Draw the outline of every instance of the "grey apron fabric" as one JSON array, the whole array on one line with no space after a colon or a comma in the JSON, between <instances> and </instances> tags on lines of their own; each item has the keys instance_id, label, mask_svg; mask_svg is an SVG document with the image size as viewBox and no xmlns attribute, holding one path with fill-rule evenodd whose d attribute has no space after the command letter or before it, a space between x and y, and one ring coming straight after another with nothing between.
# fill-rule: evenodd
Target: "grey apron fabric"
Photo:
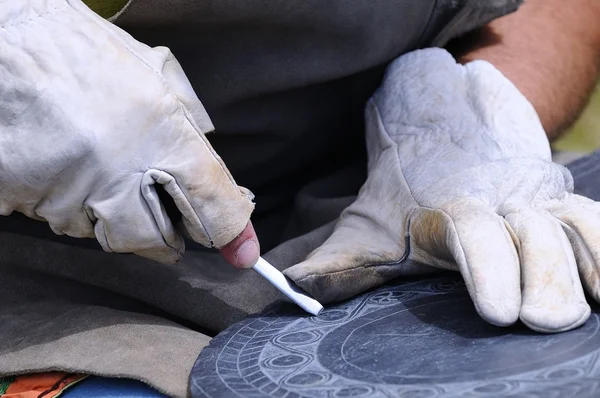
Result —
<instances>
[{"instance_id":1,"label":"grey apron fabric","mask_svg":"<svg viewBox=\"0 0 600 398\"><path fill-rule=\"evenodd\" d=\"M365 178L363 106L377 85L388 61L415 48L445 44L450 38L516 9L516 1L397 0L291 1L265 0L141 0L133 2L115 22L149 45L168 45L179 59L218 129L210 138L240 184L249 187L257 196L257 211L252 217L267 259L282 270L298 262L327 238L338 215L354 198ZM0 219L0 280L2 288L0 311L0 375L57 369L139 379L174 397L185 396L191 367L210 336L283 297L251 270L234 270L214 252L189 242L182 262L170 267L130 255L103 253L94 240L78 240L53 235L45 224L16 215Z\"/></svg>"}]
</instances>

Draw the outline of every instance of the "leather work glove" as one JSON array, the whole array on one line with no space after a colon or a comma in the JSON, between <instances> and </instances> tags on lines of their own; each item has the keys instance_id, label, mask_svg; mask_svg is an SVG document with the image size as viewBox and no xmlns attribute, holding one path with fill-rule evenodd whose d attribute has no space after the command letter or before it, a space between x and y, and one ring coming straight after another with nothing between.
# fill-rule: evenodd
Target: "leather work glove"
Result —
<instances>
[{"instance_id":1,"label":"leather work glove","mask_svg":"<svg viewBox=\"0 0 600 398\"><path fill-rule=\"evenodd\" d=\"M0 214L5 215L17 210L32 218L47 221L54 232L80 238L96 238L105 251L135 254L165 263L177 262L184 250L183 232L204 246L222 248L243 231L254 208L251 192L238 186L203 134L214 130L211 121L177 61L167 48L150 48L95 14L79 0L22 0L0 2L0 125ZM176 224L167 216L165 197L161 192L165 192L181 214L181 222Z\"/></svg>"},{"instance_id":2,"label":"leather work glove","mask_svg":"<svg viewBox=\"0 0 600 398\"><path fill-rule=\"evenodd\" d=\"M369 101L366 112L369 175L355 202L343 212L332 235L303 262L286 270L286 275L323 302L342 300L399 276L432 271L431 267L460 271L479 314L490 323L501 326L511 325L519 319L529 327L539 332L560 332L583 324L591 313L582 286L598 301L600 294L599 278L600 252L600 204L573 193L573 178L567 169L552 162L549 142L533 107L511 82L486 61L474 61L464 66L457 64L449 53L441 49L426 49L404 55L391 64L381 87Z\"/></svg>"}]
</instances>

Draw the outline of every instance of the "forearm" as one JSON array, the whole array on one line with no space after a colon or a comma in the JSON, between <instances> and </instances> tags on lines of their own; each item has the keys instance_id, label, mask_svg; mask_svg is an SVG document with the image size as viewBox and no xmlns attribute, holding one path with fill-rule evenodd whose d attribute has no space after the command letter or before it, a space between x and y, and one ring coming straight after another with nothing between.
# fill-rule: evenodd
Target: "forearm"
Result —
<instances>
[{"instance_id":1,"label":"forearm","mask_svg":"<svg viewBox=\"0 0 600 398\"><path fill-rule=\"evenodd\" d=\"M518 11L495 21L484 28L452 43L450 49L462 63L477 59L489 61L512 81L534 106L550 139L556 138L575 120L585 105L594 86L600 70L600 4L595 0L526 0Z\"/></svg>"}]
</instances>

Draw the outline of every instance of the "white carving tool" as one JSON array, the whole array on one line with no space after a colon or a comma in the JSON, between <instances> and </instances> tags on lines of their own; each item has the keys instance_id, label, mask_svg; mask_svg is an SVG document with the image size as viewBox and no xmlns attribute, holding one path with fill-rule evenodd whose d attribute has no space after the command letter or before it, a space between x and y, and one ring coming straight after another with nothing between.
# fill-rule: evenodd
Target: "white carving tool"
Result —
<instances>
[{"instance_id":1,"label":"white carving tool","mask_svg":"<svg viewBox=\"0 0 600 398\"><path fill-rule=\"evenodd\" d=\"M254 270L295 303L310 314L317 316L323 310L323 306L319 302L308 295L272 265L260 256L258 262L251 268Z\"/></svg>"}]
</instances>

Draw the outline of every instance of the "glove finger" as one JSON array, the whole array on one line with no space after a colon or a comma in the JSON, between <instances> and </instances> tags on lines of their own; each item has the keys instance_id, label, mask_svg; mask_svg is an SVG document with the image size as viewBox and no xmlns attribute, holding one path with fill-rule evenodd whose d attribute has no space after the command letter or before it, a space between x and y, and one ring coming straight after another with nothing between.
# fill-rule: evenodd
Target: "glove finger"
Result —
<instances>
[{"instance_id":1,"label":"glove finger","mask_svg":"<svg viewBox=\"0 0 600 398\"><path fill-rule=\"evenodd\" d=\"M548 210L549 212L563 223L563 229L570 241L576 259L580 277L583 284L588 293L598 302L600 302L600 215L596 212L590 210L582 206L557 206Z\"/></svg>"},{"instance_id":2,"label":"glove finger","mask_svg":"<svg viewBox=\"0 0 600 398\"><path fill-rule=\"evenodd\" d=\"M432 226L443 225L443 229L415 239L417 245L434 255L440 257L446 252L450 254L457 264L476 308L481 317L490 323L500 326L507 326L517 322L521 305L519 262L514 242L502 218L479 204L462 202L451 206L445 206L444 211L430 212L428 218L422 221L431 231ZM419 236L411 229L411 235Z\"/></svg>"},{"instance_id":3,"label":"glove finger","mask_svg":"<svg viewBox=\"0 0 600 398\"><path fill-rule=\"evenodd\" d=\"M148 166L146 170L139 171L148 174L158 183L163 184L182 216L180 230L194 240L207 247L221 248L230 242L243 231L249 220L254 207L252 195L249 191L237 185L223 162L204 135L214 129L213 125L204 107L196 95L180 64L167 47L157 47L153 49L137 41L121 29L114 29L117 39L125 43L128 49L134 52L157 75L161 76L160 87L168 89L160 92L160 101L154 101L158 117L145 127L143 146L137 156L143 157L143 164ZM163 224L160 212L153 211L158 225ZM150 86L156 89L156 81L152 81Z\"/></svg>"},{"instance_id":4,"label":"glove finger","mask_svg":"<svg viewBox=\"0 0 600 398\"><path fill-rule=\"evenodd\" d=\"M435 268L406 261L407 236L405 232L408 222L402 219L401 214L392 215L382 210L366 192L372 192L372 178L366 184L359 198L343 212L331 236L308 256L306 260L285 270L284 274L317 299L325 303L346 299L402 275L432 272ZM386 192L381 192L382 197L386 197Z\"/></svg>"},{"instance_id":5,"label":"glove finger","mask_svg":"<svg viewBox=\"0 0 600 398\"><path fill-rule=\"evenodd\" d=\"M164 58L161 71L162 75L168 83L170 91L176 95L176 96L186 108L190 115L190 122L193 122L198 130L206 134L214 130L214 126L203 105L194 90L181 65L172 53L169 48L160 46L153 49L153 52L161 54Z\"/></svg>"},{"instance_id":6,"label":"glove finger","mask_svg":"<svg viewBox=\"0 0 600 398\"><path fill-rule=\"evenodd\" d=\"M94 228L94 224L96 220L85 207L79 206L73 207L71 203L68 203L68 196L64 195L56 195L43 201L35 210L36 215L47 221L53 232L58 235L66 235L76 238L95 238Z\"/></svg>"},{"instance_id":7,"label":"glove finger","mask_svg":"<svg viewBox=\"0 0 600 398\"><path fill-rule=\"evenodd\" d=\"M574 254L568 239L563 231L559 222L544 210L521 209L504 216L519 239L523 301L520 318L531 329L541 332L559 332L572 329L584 323L590 315L590 308L586 301L577 272L577 267Z\"/></svg>"},{"instance_id":8,"label":"glove finger","mask_svg":"<svg viewBox=\"0 0 600 398\"><path fill-rule=\"evenodd\" d=\"M221 248L232 241L244 230L254 209L253 197L249 191L237 185L229 171L203 134L190 122L188 113L183 106L183 111L169 117L161 127L172 130L169 135L172 139L170 149L162 148L156 152L170 155L163 158L157 158L154 166L145 173L158 183L163 185L167 193L171 196L182 216L182 224L179 228L194 240L207 247ZM157 220L158 225L163 221Z\"/></svg>"},{"instance_id":9,"label":"glove finger","mask_svg":"<svg viewBox=\"0 0 600 398\"><path fill-rule=\"evenodd\" d=\"M303 262L286 269L283 273L319 301L327 303L343 300L382 284L397 277L435 272L435 268L405 260L404 252L396 242L391 242L387 237L379 235L373 235L371 230L342 227L336 229L329 239L317 249Z\"/></svg>"},{"instance_id":10,"label":"glove finger","mask_svg":"<svg viewBox=\"0 0 600 398\"><path fill-rule=\"evenodd\" d=\"M377 155L369 158L369 176L359 193L357 200L342 212L331 236L319 247L311 253L305 261L285 270L285 274L306 291L324 303L345 299L379 285L399 276L435 271L435 268L407 261L408 230L410 213L417 206L407 187L399 189L399 184L403 184L404 179L398 166L398 150L385 136L368 141L371 148Z\"/></svg>"},{"instance_id":11,"label":"glove finger","mask_svg":"<svg viewBox=\"0 0 600 398\"><path fill-rule=\"evenodd\" d=\"M184 250L184 243L183 239L173 226L168 217L164 208L159 200L156 192L148 182L148 177L144 176L142 186L143 194L140 190L140 183L136 180L129 184L121 184L118 191L112 192L107 196L109 200L96 201L90 200L88 205L97 221L95 225L95 236L105 251L120 253L132 253L156 261L169 264L177 262L181 257Z\"/></svg>"}]
</instances>

